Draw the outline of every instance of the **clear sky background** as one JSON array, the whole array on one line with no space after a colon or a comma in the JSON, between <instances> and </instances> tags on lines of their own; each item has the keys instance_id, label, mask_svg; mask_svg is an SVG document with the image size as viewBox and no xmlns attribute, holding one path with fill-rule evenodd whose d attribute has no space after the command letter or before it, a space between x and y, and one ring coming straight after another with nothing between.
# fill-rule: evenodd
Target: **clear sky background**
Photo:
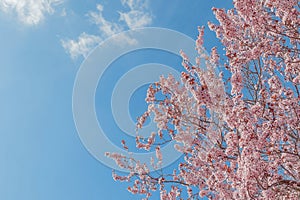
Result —
<instances>
[{"instance_id":1,"label":"clear sky background","mask_svg":"<svg viewBox=\"0 0 300 200\"><path fill-rule=\"evenodd\" d=\"M1 94L0 105L0 199L7 200L63 200L67 199L78 200L93 200L140 199L126 191L127 184L114 182L111 176L111 169L105 166L91 156L82 144L77 134L72 115L72 91L76 74L82 62L92 48L111 35L120 31L138 27L151 26L167 28L181 32L195 39L197 35L197 26L207 25L207 21L216 21L210 8L215 7L231 8L232 4L230 0L149 0L145 5L143 0L116 0L112 1L106 0L0 0L0 90ZM109 94L106 84L109 89L116 80L113 70L118 71L116 67L108 71L103 83L101 91L97 92L96 99ZM154 61L180 66L180 58L168 63L168 55L150 52L138 58L148 62L152 56L158 59ZM133 119L145 109L142 102L147 87L143 87L136 96L136 100L141 103L133 103L130 109ZM117 146L122 138L135 140L119 133L112 122L107 121L106 128L117 134L108 136ZM214 34L207 27L205 39L205 46L208 50L215 46L220 45ZM136 64L127 58L122 61L123 66L128 66L128 70ZM103 102L97 101L96 106L98 111L105 107ZM138 17L134 17L132 13L136 13ZM137 4L131 2L140 2Z\"/></svg>"}]
</instances>

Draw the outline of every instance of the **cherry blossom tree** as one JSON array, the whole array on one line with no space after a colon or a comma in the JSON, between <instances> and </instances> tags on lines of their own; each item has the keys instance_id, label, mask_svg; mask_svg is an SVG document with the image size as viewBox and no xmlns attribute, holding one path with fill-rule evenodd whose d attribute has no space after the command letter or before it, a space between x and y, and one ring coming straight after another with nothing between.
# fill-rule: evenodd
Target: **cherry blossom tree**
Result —
<instances>
[{"instance_id":1,"label":"cherry blossom tree","mask_svg":"<svg viewBox=\"0 0 300 200\"><path fill-rule=\"evenodd\" d=\"M122 167L130 171L129 175L123 176L113 173L113 179L121 181L131 181L133 185L127 188L132 194L144 194L146 199L150 198L151 194L156 191L160 191L160 199L199 199L203 197L214 199L300 199L300 56L299 41L300 9L298 0L233 0L234 8L230 10L212 8L219 24L208 23L209 28L214 31L226 50L222 61L215 47L211 51L210 56L204 53L203 43L204 27L199 27L199 35L195 45L199 55L193 65L185 53L181 52L183 60L182 64L186 70L182 73L181 80L177 80L171 75L164 77L149 87L146 100L149 104L148 109L139 119L137 127L142 128L147 118L153 113L159 130L146 139L138 136L136 140L137 148L148 150L156 149L157 158L152 160L152 167L157 168L156 172L150 173L149 167L138 161L116 153L106 153ZM160 169L160 165L163 161L163 156L160 151L160 147L171 141L176 141L175 149L184 154L184 160L178 164L172 173ZM206 69L199 67L203 61L206 65ZM123 145L127 149L124 140ZM217 74L218 69L221 73Z\"/></svg>"}]
</instances>

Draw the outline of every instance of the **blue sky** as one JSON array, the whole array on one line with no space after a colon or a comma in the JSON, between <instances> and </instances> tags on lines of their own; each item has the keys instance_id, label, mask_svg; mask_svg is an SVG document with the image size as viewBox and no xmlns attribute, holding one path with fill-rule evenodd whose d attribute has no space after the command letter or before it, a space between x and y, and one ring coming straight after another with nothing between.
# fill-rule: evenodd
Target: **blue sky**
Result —
<instances>
[{"instance_id":1,"label":"blue sky","mask_svg":"<svg viewBox=\"0 0 300 200\"><path fill-rule=\"evenodd\" d=\"M127 185L114 182L111 176L111 169L105 166L98 161L88 152L79 139L73 119L72 108L72 95L75 78L81 64L93 48L112 34L132 28L151 26L167 28L178 31L196 39L197 33L197 26L206 25L208 21L215 21L210 7L223 7L228 8L232 5L230 0L191 0L187 1L179 0L167 1L153 0L146 2L142 0L118 0L114 1L84 0L73 1L67 0L0 0L0 53L1 57L0 74L1 107L0 146L0 199L7 200L22 199L26 200L69 199L75 200L118 199L140 199L127 192ZM119 71L117 64L108 70L97 90L96 103L97 114L102 113L112 116L109 110L104 110L106 100L100 101L101 97L110 98L110 89L120 75L121 71L128 70L135 65L154 61L180 68L180 59L169 60L169 55L161 52L151 52L150 50L115 61L126 67ZM142 101L146 87L142 87L135 95L135 102L131 102L130 112L133 118L144 110L145 106ZM122 135L108 116L104 123L107 130L115 134L107 136L118 146L121 139L134 140L126 135ZM220 45L214 34L206 28L205 45L207 49Z\"/></svg>"}]
</instances>

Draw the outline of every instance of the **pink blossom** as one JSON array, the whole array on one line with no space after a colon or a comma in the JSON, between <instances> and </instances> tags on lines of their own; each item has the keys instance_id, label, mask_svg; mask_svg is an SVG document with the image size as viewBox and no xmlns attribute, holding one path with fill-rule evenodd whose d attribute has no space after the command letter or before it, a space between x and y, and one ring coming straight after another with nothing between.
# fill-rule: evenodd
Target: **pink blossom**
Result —
<instances>
[{"instance_id":1,"label":"pink blossom","mask_svg":"<svg viewBox=\"0 0 300 200\"><path fill-rule=\"evenodd\" d=\"M117 162L119 166L130 170L130 174L126 176L120 176L113 174L114 180L125 181L131 181L133 177L137 179L128 190L135 194L144 194L148 199L152 191L160 190L160 199L173 199L180 198L184 191L191 198L195 196L206 197L213 199L299 199L300 193L300 125L300 105L299 28L300 23L298 1L294 0L285 1L279 0L233 0L234 8L229 10L213 8L214 12L219 24L208 23L210 29L214 31L224 47L225 67L220 75L215 75L215 70L221 64L220 57L215 46L208 57L203 50L204 27L198 27L199 34L195 45L199 55L194 66L185 53L181 51L183 71L178 82L171 74L167 77L161 76L158 82L149 87L146 100L149 105L147 110L138 120L137 129L141 129L147 118L153 113L159 130L147 139L136 137L137 148L156 151L157 163L153 159L151 164L159 169L161 162L169 155L162 155L159 142L166 143L173 141L178 142L173 147L184 154L184 161L179 163L177 167L169 173L161 169L156 175L150 173L147 166L137 161L119 154L110 153L106 154ZM202 62L206 62L206 70L199 67ZM165 95L163 99L155 98L158 93ZM165 187L168 183L172 187ZM222 90L225 85L226 91Z\"/></svg>"}]
</instances>

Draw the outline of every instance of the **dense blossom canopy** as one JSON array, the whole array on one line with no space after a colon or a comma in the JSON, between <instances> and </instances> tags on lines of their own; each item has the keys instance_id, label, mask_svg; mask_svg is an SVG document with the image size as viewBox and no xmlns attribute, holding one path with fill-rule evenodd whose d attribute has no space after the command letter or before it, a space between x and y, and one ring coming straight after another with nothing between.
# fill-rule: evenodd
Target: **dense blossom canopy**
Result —
<instances>
[{"instance_id":1,"label":"dense blossom canopy","mask_svg":"<svg viewBox=\"0 0 300 200\"><path fill-rule=\"evenodd\" d=\"M173 173L169 173L159 170L155 173L150 173L149 167L131 158L125 157L116 153L107 153L122 167L130 170L130 174L126 176L113 175L116 180L133 182L132 186L127 189L134 194L145 194L146 199L150 197L153 191L160 190L161 199L181 199L185 195L190 199L195 199L206 196L211 199L300 199L300 67L299 2L295 0L234 0L234 9L228 10L213 8L214 12L219 24L208 23L210 29L214 30L225 48L226 60L221 63L216 47L211 50L210 56L206 56L203 49L203 40L204 28L199 26L199 35L195 45L199 55L194 66L185 53L181 52L185 69L179 82L173 76L161 77L159 82L155 83L149 87L146 100L149 104L148 110L139 119L138 128L142 128L145 121L150 114L154 113L159 131L151 135L147 140L137 136L137 147L147 150L156 149L158 163L152 161L154 167L158 168L163 159L159 146L173 140L179 143L174 147L179 151L184 153L184 162L180 163ZM201 69L200 64L204 59L207 69ZM216 74L217 68L222 73Z\"/></svg>"}]
</instances>

